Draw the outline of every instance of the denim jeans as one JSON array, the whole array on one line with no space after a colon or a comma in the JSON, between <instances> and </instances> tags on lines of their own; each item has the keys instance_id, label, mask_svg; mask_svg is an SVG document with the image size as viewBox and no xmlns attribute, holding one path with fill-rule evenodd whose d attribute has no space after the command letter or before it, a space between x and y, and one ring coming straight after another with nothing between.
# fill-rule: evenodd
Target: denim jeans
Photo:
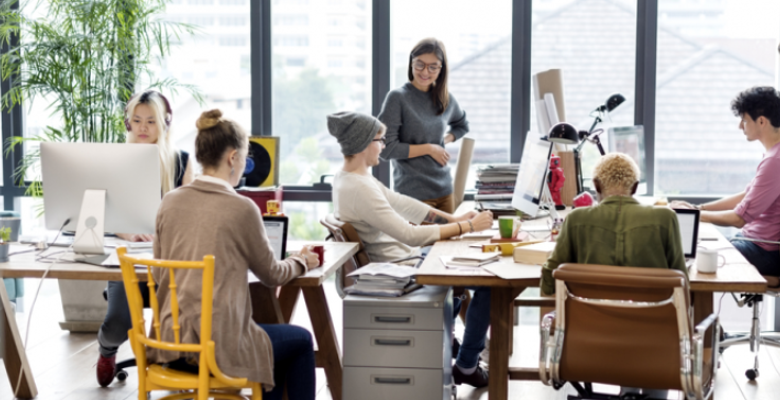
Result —
<instances>
[{"instance_id":1,"label":"denim jeans","mask_svg":"<svg viewBox=\"0 0 780 400\"><path fill-rule=\"evenodd\" d=\"M297 326L282 324L258 324L269 336L272 344L274 364L274 378L275 386L273 391L264 393L263 399L274 400L282 400L284 389L286 383L289 399L315 400L315 361L311 334L305 329Z\"/></svg>"},{"instance_id":2,"label":"denim jeans","mask_svg":"<svg viewBox=\"0 0 780 400\"><path fill-rule=\"evenodd\" d=\"M104 320L98 332L99 351L102 356L107 357L113 356L117 353L118 347L128 339L128 332L132 327L132 323L124 283L121 281L108 281L107 292L108 309ZM149 289L146 282L139 282L139 288L145 304L148 304L149 294Z\"/></svg>"},{"instance_id":3,"label":"denim jeans","mask_svg":"<svg viewBox=\"0 0 780 400\"><path fill-rule=\"evenodd\" d=\"M485 340L490 321L490 304L491 292L489 287L470 287L473 291L473 295L466 314L465 329L461 346L456 358L456 365L464 369L472 368L478 365L479 355L485 347ZM454 299L454 313L453 318L456 318L460 309L460 299Z\"/></svg>"},{"instance_id":4,"label":"denim jeans","mask_svg":"<svg viewBox=\"0 0 780 400\"><path fill-rule=\"evenodd\" d=\"M735 239L740 237L744 237L740 231L730 241L740 252L762 275L775 276L780 276L780 252L776 251L768 251L759 246L757 243Z\"/></svg>"}]
</instances>

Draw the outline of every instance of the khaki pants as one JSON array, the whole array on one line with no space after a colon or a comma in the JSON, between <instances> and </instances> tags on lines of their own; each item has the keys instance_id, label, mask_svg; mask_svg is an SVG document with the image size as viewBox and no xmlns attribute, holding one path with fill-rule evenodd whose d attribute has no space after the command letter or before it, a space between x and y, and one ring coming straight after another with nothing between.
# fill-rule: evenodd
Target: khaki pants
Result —
<instances>
[{"instance_id":1,"label":"khaki pants","mask_svg":"<svg viewBox=\"0 0 780 400\"><path fill-rule=\"evenodd\" d=\"M453 194L450 194L439 198L426 200L422 200L422 202L434 208L447 213L452 214L454 213L454 198Z\"/></svg>"}]
</instances>

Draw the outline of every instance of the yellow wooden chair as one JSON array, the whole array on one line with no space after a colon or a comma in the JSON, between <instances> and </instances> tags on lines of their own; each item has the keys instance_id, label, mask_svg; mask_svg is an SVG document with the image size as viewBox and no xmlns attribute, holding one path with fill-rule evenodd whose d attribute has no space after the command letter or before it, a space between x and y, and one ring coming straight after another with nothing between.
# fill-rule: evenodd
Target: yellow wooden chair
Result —
<instances>
[{"instance_id":1,"label":"yellow wooden chair","mask_svg":"<svg viewBox=\"0 0 780 400\"><path fill-rule=\"evenodd\" d=\"M169 261L140 259L127 255L126 247L119 247L118 253L132 320L132 329L127 333L136 358L139 377L139 400L147 400L149 392L155 390L178 391L187 391L166 396L158 400L169 400L192 399L205 400L209 398L247 400L241 395L214 391L252 388L251 400L262 400L262 392L260 383L252 382L244 378L235 378L224 375L217 365L215 355L215 343L211 340L214 273L214 257L210 255L205 256L202 262ZM174 337L175 342L167 342L148 337L145 330L145 322L143 314L143 301L138 285L138 281L135 265L170 269L170 290ZM203 270L200 344L181 344L180 339L179 310L175 277L175 269L198 269ZM146 353L147 347L179 352L200 353L198 374L189 373L166 368L158 364L147 364ZM161 338L160 325L160 311L155 289L155 284L149 267L148 279L150 306L153 311L153 327L156 338Z\"/></svg>"}]
</instances>

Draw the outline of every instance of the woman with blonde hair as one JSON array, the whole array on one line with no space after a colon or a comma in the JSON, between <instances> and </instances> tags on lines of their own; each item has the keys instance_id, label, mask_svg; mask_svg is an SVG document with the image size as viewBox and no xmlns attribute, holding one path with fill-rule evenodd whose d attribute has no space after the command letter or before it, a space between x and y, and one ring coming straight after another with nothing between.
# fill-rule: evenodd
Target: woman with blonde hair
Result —
<instances>
[{"instance_id":1,"label":"woman with blonde hair","mask_svg":"<svg viewBox=\"0 0 780 400\"><path fill-rule=\"evenodd\" d=\"M220 110L212 110L203 113L197 122L196 156L204 171L192 184L165 195L157 215L154 257L158 259L199 260L210 254L215 256L213 320L212 338L216 344L216 361L220 369L227 374L261 383L268 392L264 399L281 399L286 386L290 400L313 400L315 392L314 357L311 334L303 328L285 324L259 325L253 322L251 301L248 289L248 272L253 273L265 286L273 287L280 286L318 266L318 256L307 246L289 258L280 260L285 255L275 255L265 231L260 211L254 202L233 190L244 172L249 145L248 135L236 122L222 117ZM199 271L189 270L176 272L181 316L180 334L182 343L197 343L199 339L201 292ZM169 271L162 268L151 271L159 289L157 295L161 305L161 329L165 340L173 340L171 309L168 301ZM150 362L167 363L172 368L190 371L197 370L197 357L150 348L148 355Z\"/></svg>"},{"instance_id":2,"label":"woman with blonde hair","mask_svg":"<svg viewBox=\"0 0 780 400\"><path fill-rule=\"evenodd\" d=\"M127 143L137 143L156 144L160 155L160 172L163 195L178 187L191 183L193 179L193 168L190 164L188 153L176 149L171 142L171 126L173 114L168 99L159 92L154 90L146 90L131 97L127 103L124 114L124 121L127 132ZM121 281L110 281L105 293L108 303L108 311L98 333L98 339L100 355L98 361L96 371L98 383L104 387L111 383L116 373L116 353L119 346L127 340L127 333L132 325L124 286ZM120 233L116 235L128 241L139 242L152 242L153 235ZM148 299L148 289L145 284L140 284L141 291Z\"/></svg>"}]
</instances>

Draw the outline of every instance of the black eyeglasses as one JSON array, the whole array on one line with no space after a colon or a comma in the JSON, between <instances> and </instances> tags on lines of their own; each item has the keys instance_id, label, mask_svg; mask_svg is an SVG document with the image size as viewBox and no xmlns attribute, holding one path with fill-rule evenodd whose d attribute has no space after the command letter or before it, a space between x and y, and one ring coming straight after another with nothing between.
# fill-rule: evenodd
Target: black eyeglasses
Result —
<instances>
[{"instance_id":1,"label":"black eyeglasses","mask_svg":"<svg viewBox=\"0 0 780 400\"><path fill-rule=\"evenodd\" d=\"M434 74L440 71L442 67L441 65L433 64L426 64L420 61L415 61L412 65L415 70L420 71L421 71L427 67L429 73Z\"/></svg>"},{"instance_id":2,"label":"black eyeglasses","mask_svg":"<svg viewBox=\"0 0 780 400\"><path fill-rule=\"evenodd\" d=\"M386 136L383 136L383 137L376 139L371 140L374 141L378 141L382 143L382 144L386 144Z\"/></svg>"}]
</instances>

